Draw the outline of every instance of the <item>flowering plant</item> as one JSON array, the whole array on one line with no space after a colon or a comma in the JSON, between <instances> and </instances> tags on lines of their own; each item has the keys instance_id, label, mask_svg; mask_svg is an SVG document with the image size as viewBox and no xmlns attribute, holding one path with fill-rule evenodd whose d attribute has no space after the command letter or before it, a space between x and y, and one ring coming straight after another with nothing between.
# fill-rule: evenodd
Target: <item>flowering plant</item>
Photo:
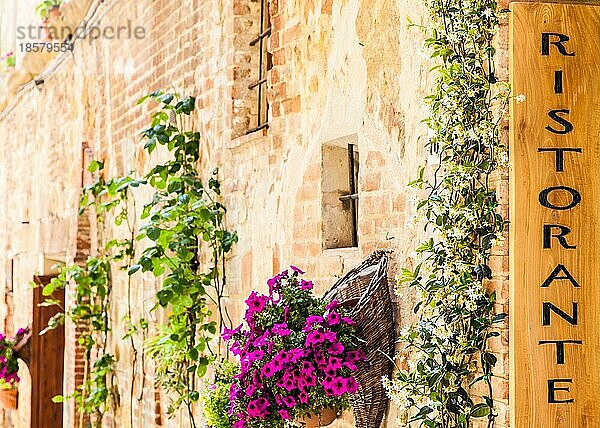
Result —
<instances>
[{"instance_id":1,"label":"flowering plant","mask_svg":"<svg viewBox=\"0 0 600 428\"><path fill-rule=\"evenodd\" d=\"M493 278L491 263L492 248L501 244L507 228L493 180L507 165L508 153L501 137L502 121L509 97L509 87L498 79L495 70L495 35L504 16L499 10L498 0L422 0L432 17L426 27L426 47L435 61L436 79L433 93L426 98L429 115L424 121L429 127L428 149L438 157L435 169L421 167L418 177L410 184L428 195L415 205L432 235L416 249L416 261L398 277L400 295L406 292L406 286L418 294L414 310L417 320L402 330L399 340L406 346L399 353L399 367L393 379L383 380L389 395L398 407L406 426L424 427L465 428L472 426L476 418L487 418L487 428L493 428L502 404L495 399L504 397L495 389L494 370L497 358L489 342L500 335L499 328L505 328L506 314L499 313L493 284L487 281Z\"/></svg>"},{"instance_id":2,"label":"flowering plant","mask_svg":"<svg viewBox=\"0 0 600 428\"><path fill-rule=\"evenodd\" d=\"M261 295L253 291L246 301L248 308L245 314L246 329L243 324L232 330L225 330L224 338L230 342L230 350L240 358L240 374L236 376L230 390L230 413L234 418L234 428L284 427L288 421L312 414L318 414L326 408L348 408L348 396L357 392L359 386L352 374L356 369L356 363L366 359L365 355L359 348L359 340L354 333L354 321L346 316L343 309L337 301L327 302L312 295L313 282L298 278L305 273L293 266L268 281L269 295Z\"/></svg>"},{"instance_id":3,"label":"flowering plant","mask_svg":"<svg viewBox=\"0 0 600 428\"><path fill-rule=\"evenodd\" d=\"M14 387L20 380L17 374L19 367L17 359L17 347L29 332L29 329L20 328L17 333L13 338L9 338L0 333L0 382L4 385L11 387Z\"/></svg>"},{"instance_id":4,"label":"flowering plant","mask_svg":"<svg viewBox=\"0 0 600 428\"><path fill-rule=\"evenodd\" d=\"M2 64L2 68L6 71L11 68L15 67L16 62L16 58L14 52L8 52L0 57L0 64Z\"/></svg>"},{"instance_id":5,"label":"flowering plant","mask_svg":"<svg viewBox=\"0 0 600 428\"><path fill-rule=\"evenodd\" d=\"M229 414L230 403L229 394L231 386L233 382L233 377L239 373L239 367L235 364L226 360L216 362L213 382L206 380L204 392L201 398L204 408L203 412L206 420L208 428L231 428L234 422L233 416Z\"/></svg>"}]
</instances>

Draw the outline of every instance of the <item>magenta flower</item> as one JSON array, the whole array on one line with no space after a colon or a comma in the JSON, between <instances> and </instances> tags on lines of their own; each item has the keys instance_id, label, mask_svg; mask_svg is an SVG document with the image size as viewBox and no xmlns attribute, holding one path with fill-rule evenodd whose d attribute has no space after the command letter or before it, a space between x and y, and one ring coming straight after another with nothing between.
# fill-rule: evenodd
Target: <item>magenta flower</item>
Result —
<instances>
[{"instance_id":1,"label":"magenta flower","mask_svg":"<svg viewBox=\"0 0 600 428\"><path fill-rule=\"evenodd\" d=\"M274 373L278 373L279 371L283 370L283 361L281 356L279 355L272 360L270 364Z\"/></svg>"},{"instance_id":2,"label":"magenta flower","mask_svg":"<svg viewBox=\"0 0 600 428\"><path fill-rule=\"evenodd\" d=\"M265 331L264 333L257 337L256 338L252 343L253 346L258 347L263 347L268 345L269 341L269 337L270 335L268 331Z\"/></svg>"},{"instance_id":3,"label":"magenta flower","mask_svg":"<svg viewBox=\"0 0 600 428\"><path fill-rule=\"evenodd\" d=\"M356 324L357 323L350 318L346 317L342 317L343 322L347 324L348 325L352 326Z\"/></svg>"},{"instance_id":4,"label":"magenta flower","mask_svg":"<svg viewBox=\"0 0 600 428\"><path fill-rule=\"evenodd\" d=\"M307 332L313 329L313 327L316 323L320 325L323 321L323 317L322 316L314 315L309 315L306 320L304 329L302 331Z\"/></svg>"},{"instance_id":5,"label":"magenta flower","mask_svg":"<svg viewBox=\"0 0 600 428\"><path fill-rule=\"evenodd\" d=\"M301 290L305 291L312 290L314 286L313 282L311 281L307 281L303 279L302 279L300 283L300 286Z\"/></svg>"},{"instance_id":6,"label":"magenta flower","mask_svg":"<svg viewBox=\"0 0 600 428\"><path fill-rule=\"evenodd\" d=\"M357 365L352 362L347 362L347 361L342 364L347 368L352 371L356 371L357 369Z\"/></svg>"},{"instance_id":7,"label":"magenta flower","mask_svg":"<svg viewBox=\"0 0 600 428\"><path fill-rule=\"evenodd\" d=\"M234 335L238 334L241 330L242 329L242 325L241 325L234 329L232 329L224 328L224 330L222 336L223 340L228 341L230 341Z\"/></svg>"},{"instance_id":8,"label":"magenta flower","mask_svg":"<svg viewBox=\"0 0 600 428\"><path fill-rule=\"evenodd\" d=\"M240 344L238 341L234 341L230 346L229 348L233 354L233 355L237 356L241 355L242 351L242 349Z\"/></svg>"},{"instance_id":9,"label":"magenta flower","mask_svg":"<svg viewBox=\"0 0 600 428\"><path fill-rule=\"evenodd\" d=\"M282 399L284 405L290 408L293 408L295 405L296 407L296 402L295 398L291 396L287 396Z\"/></svg>"},{"instance_id":10,"label":"magenta flower","mask_svg":"<svg viewBox=\"0 0 600 428\"><path fill-rule=\"evenodd\" d=\"M302 275L306 273L297 267L292 265L289 267L296 273Z\"/></svg>"},{"instance_id":11,"label":"magenta flower","mask_svg":"<svg viewBox=\"0 0 600 428\"><path fill-rule=\"evenodd\" d=\"M353 377L348 377L350 378L345 379L347 393L351 394L355 394L358 390L359 389L359 385Z\"/></svg>"},{"instance_id":12,"label":"magenta flower","mask_svg":"<svg viewBox=\"0 0 600 428\"><path fill-rule=\"evenodd\" d=\"M327 316L327 321L330 326L332 326L339 325L341 322L341 316L339 313L332 311Z\"/></svg>"},{"instance_id":13,"label":"magenta flower","mask_svg":"<svg viewBox=\"0 0 600 428\"><path fill-rule=\"evenodd\" d=\"M279 425L298 416L307 409L317 409L326 397L332 398L325 401L335 403L337 398L349 393L356 393L360 388L351 373L365 357L364 353L355 349L351 344L356 343L351 326L355 322L346 316L339 302L333 301L327 304L312 296L313 282L300 277L304 272L296 266L291 266L289 271L284 271L268 280L269 290L268 297L253 290L246 301L247 309L244 318L248 329L240 327L225 331L224 336L228 339L232 352L239 357L240 373L234 376L234 388L230 389L230 414L234 416L234 428L249 428L261 425Z\"/></svg>"},{"instance_id":14,"label":"magenta flower","mask_svg":"<svg viewBox=\"0 0 600 428\"><path fill-rule=\"evenodd\" d=\"M347 352L346 357L346 361L349 362L354 363L360 361L365 361L366 359L366 355L361 350L357 350L355 351L351 351Z\"/></svg>"},{"instance_id":15,"label":"magenta flower","mask_svg":"<svg viewBox=\"0 0 600 428\"><path fill-rule=\"evenodd\" d=\"M299 361L306 356L306 352L302 349L298 348L294 348L288 352L290 362L295 363Z\"/></svg>"},{"instance_id":16,"label":"magenta flower","mask_svg":"<svg viewBox=\"0 0 600 428\"><path fill-rule=\"evenodd\" d=\"M345 348L341 342L334 342L329 346L328 350L331 355L339 355L343 353L345 349Z\"/></svg>"},{"instance_id":17,"label":"magenta flower","mask_svg":"<svg viewBox=\"0 0 600 428\"><path fill-rule=\"evenodd\" d=\"M231 401L234 401L239 395L241 391L241 389L234 383L233 383L230 388L230 392L229 397Z\"/></svg>"},{"instance_id":18,"label":"magenta flower","mask_svg":"<svg viewBox=\"0 0 600 428\"><path fill-rule=\"evenodd\" d=\"M252 397L257 391L258 389L256 385L255 384L251 384L246 388L245 392L248 397Z\"/></svg>"},{"instance_id":19,"label":"magenta flower","mask_svg":"<svg viewBox=\"0 0 600 428\"><path fill-rule=\"evenodd\" d=\"M306 361L305 360L302 364L301 374L304 378L305 377L312 375L315 371L315 367L310 362Z\"/></svg>"},{"instance_id":20,"label":"magenta flower","mask_svg":"<svg viewBox=\"0 0 600 428\"><path fill-rule=\"evenodd\" d=\"M323 334L324 340L329 342L332 343L336 342L337 340L337 333L332 331L328 331Z\"/></svg>"},{"instance_id":21,"label":"magenta flower","mask_svg":"<svg viewBox=\"0 0 600 428\"><path fill-rule=\"evenodd\" d=\"M277 275L276 275L268 280L267 283L269 287L269 291L271 298L277 291L278 293L281 288L282 282L283 279L287 277L288 271L287 273L287 270L281 273Z\"/></svg>"},{"instance_id":22,"label":"magenta flower","mask_svg":"<svg viewBox=\"0 0 600 428\"><path fill-rule=\"evenodd\" d=\"M332 311L338 309L340 306L339 302L337 300L333 300L333 301L329 303L326 307L326 308L328 311Z\"/></svg>"},{"instance_id":23,"label":"magenta flower","mask_svg":"<svg viewBox=\"0 0 600 428\"><path fill-rule=\"evenodd\" d=\"M334 395L339 396L346 394L348 391L346 379L339 377L335 377L337 378L334 378L331 384L331 388L333 392Z\"/></svg>"},{"instance_id":24,"label":"magenta flower","mask_svg":"<svg viewBox=\"0 0 600 428\"><path fill-rule=\"evenodd\" d=\"M296 383L294 377L287 373L277 384L277 386L284 389L289 392L296 388Z\"/></svg>"},{"instance_id":25,"label":"magenta flower","mask_svg":"<svg viewBox=\"0 0 600 428\"><path fill-rule=\"evenodd\" d=\"M313 374L305 376L304 380L307 387L315 387L317 383L317 379L316 375Z\"/></svg>"},{"instance_id":26,"label":"magenta flower","mask_svg":"<svg viewBox=\"0 0 600 428\"><path fill-rule=\"evenodd\" d=\"M269 415L268 408L271 404L264 398L262 397L258 399L253 400L248 403L247 409L247 413L249 417L254 418L259 418L263 419Z\"/></svg>"},{"instance_id":27,"label":"magenta flower","mask_svg":"<svg viewBox=\"0 0 600 428\"><path fill-rule=\"evenodd\" d=\"M308 404L309 400L309 396L307 392L303 391L302 391L298 394L298 398L301 404Z\"/></svg>"},{"instance_id":28,"label":"magenta flower","mask_svg":"<svg viewBox=\"0 0 600 428\"><path fill-rule=\"evenodd\" d=\"M281 323L279 324L275 324L272 329L272 332L277 335L282 336L287 336L291 334L291 332L288 328L286 323Z\"/></svg>"},{"instance_id":29,"label":"magenta flower","mask_svg":"<svg viewBox=\"0 0 600 428\"><path fill-rule=\"evenodd\" d=\"M259 295L254 291L253 291L245 302L248 307L247 314L250 315L262 312L262 311L266 305L267 301L269 300L268 297Z\"/></svg>"},{"instance_id":30,"label":"magenta flower","mask_svg":"<svg viewBox=\"0 0 600 428\"><path fill-rule=\"evenodd\" d=\"M314 360L320 368L321 368L327 365L327 361L322 353L318 352L320 353L315 353L314 358Z\"/></svg>"},{"instance_id":31,"label":"magenta flower","mask_svg":"<svg viewBox=\"0 0 600 428\"><path fill-rule=\"evenodd\" d=\"M274 371L272 366L271 363L267 363L269 364L264 365L261 370L261 375L265 378L269 379L273 377L275 375L275 371Z\"/></svg>"},{"instance_id":32,"label":"magenta flower","mask_svg":"<svg viewBox=\"0 0 600 428\"><path fill-rule=\"evenodd\" d=\"M242 419L240 419L233 423L233 428L246 428L246 425L244 420Z\"/></svg>"},{"instance_id":33,"label":"magenta flower","mask_svg":"<svg viewBox=\"0 0 600 428\"><path fill-rule=\"evenodd\" d=\"M265 354L264 351L260 350L256 350L247 354L247 359L250 363L254 363L256 361L263 359Z\"/></svg>"},{"instance_id":34,"label":"magenta flower","mask_svg":"<svg viewBox=\"0 0 600 428\"><path fill-rule=\"evenodd\" d=\"M305 346L309 346L318 345L324 342L325 338L324 333L318 330L316 330L309 333L305 341Z\"/></svg>"}]
</instances>

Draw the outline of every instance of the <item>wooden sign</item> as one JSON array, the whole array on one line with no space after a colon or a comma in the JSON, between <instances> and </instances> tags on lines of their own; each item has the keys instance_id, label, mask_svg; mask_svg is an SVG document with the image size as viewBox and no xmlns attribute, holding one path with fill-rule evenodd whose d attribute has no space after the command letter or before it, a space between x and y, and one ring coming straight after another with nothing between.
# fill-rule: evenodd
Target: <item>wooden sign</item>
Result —
<instances>
[{"instance_id":1,"label":"wooden sign","mask_svg":"<svg viewBox=\"0 0 600 428\"><path fill-rule=\"evenodd\" d=\"M511 291L510 314L511 382L511 428L600 428L600 6L535 3L512 3L510 30L512 95L510 134L511 177L510 226Z\"/></svg>"}]
</instances>

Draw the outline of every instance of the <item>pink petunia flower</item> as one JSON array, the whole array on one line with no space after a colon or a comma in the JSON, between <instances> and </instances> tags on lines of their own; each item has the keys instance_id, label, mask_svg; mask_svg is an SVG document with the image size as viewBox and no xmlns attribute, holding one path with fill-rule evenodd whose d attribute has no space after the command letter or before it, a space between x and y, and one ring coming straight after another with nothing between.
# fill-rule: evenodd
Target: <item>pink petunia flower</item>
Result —
<instances>
[{"instance_id":1,"label":"pink petunia flower","mask_svg":"<svg viewBox=\"0 0 600 428\"><path fill-rule=\"evenodd\" d=\"M288 407L289 408L293 408L295 405L296 407L296 401L294 397L292 396L287 396L282 399L284 405Z\"/></svg>"},{"instance_id":2,"label":"pink petunia flower","mask_svg":"<svg viewBox=\"0 0 600 428\"><path fill-rule=\"evenodd\" d=\"M234 329L232 329L224 328L224 330L222 336L223 340L228 341L230 341L233 336L241 331L242 327L242 325L241 325Z\"/></svg>"},{"instance_id":3,"label":"pink petunia flower","mask_svg":"<svg viewBox=\"0 0 600 428\"><path fill-rule=\"evenodd\" d=\"M350 377L345 379L347 392L350 394L355 394L358 390L359 389L359 385L353 377Z\"/></svg>"},{"instance_id":4,"label":"pink petunia flower","mask_svg":"<svg viewBox=\"0 0 600 428\"><path fill-rule=\"evenodd\" d=\"M336 342L337 340L337 333L332 331L328 331L324 333L323 334L324 340L329 342L332 343Z\"/></svg>"},{"instance_id":5,"label":"pink petunia flower","mask_svg":"<svg viewBox=\"0 0 600 428\"><path fill-rule=\"evenodd\" d=\"M350 318L346 317L342 317L342 321L348 325L352 325L351 326L356 324L356 322Z\"/></svg>"},{"instance_id":6,"label":"pink petunia flower","mask_svg":"<svg viewBox=\"0 0 600 428\"><path fill-rule=\"evenodd\" d=\"M259 418L263 419L269 415L268 407L271 405L265 397L261 397L260 399L253 400L248 403L247 410L247 414L252 418Z\"/></svg>"},{"instance_id":7,"label":"pink petunia flower","mask_svg":"<svg viewBox=\"0 0 600 428\"><path fill-rule=\"evenodd\" d=\"M341 342L334 342L329 346L328 350L331 355L339 355L343 353L345 349L345 348Z\"/></svg>"},{"instance_id":8,"label":"pink petunia flower","mask_svg":"<svg viewBox=\"0 0 600 428\"><path fill-rule=\"evenodd\" d=\"M333 301L329 303L326 307L327 310L332 311L338 309L340 306L339 302L337 300L333 300Z\"/></svg>"},{"instance_id":9,"label":"pink petunia flower","mask_svg":"<svg viewBox=\"0 0 600 428\"><path fill-rule=\"evenodd\" d=\"M292 265L289 267L295 272L301 275L305 274L306 273L297 267Z\"/></svg>"},{"instance_id":10,"label":"pink petunia flower","mask_svg":"<svg viewBox=\"0 0 600 428\"><path fill-rule=\"evenodd\" d=\"M327 321L330 326L339 325L341 322L341 315L338 313L334 311L331 311L327 316Z\"/></svg>"},{"instance_id":11,"label":"pink petunia flower","mask_svg":"<svg viewBox=\"0 0 600 428\"><path fill-rule=\"evenodd\" d=\"M318 330L316 330L309 333L305 341L305 346L311 346L318 345L324 342L325 338L324 333Z\"/></svg>"},{"instance_id":12,"label":"pink petunia flower","mask_svg":"<svg viewBox=\"0 0 600 428\"><path fill-rule=\"evenodd\" d=\"M303 391L298 394L298 398L301 404L308 404L309 400L309 396L307 392Z\"/></svg>"},{"instance_id":13,"label":"pink petunia flower","mask_svg":"<svg viewBox=\"0 0 600 428\"><path fill-rule=\"evenodd\" d=\"M258 390L257 386L255 384L251 384L249 385L248 385L245 391L245 392L248 397L252 397Z\"/></svg>"},{"instance_id":14,"label":"pink petunia flower","mask_svg":"<svg viewBox=\"0 0 600 428\"><path fill-rule=\"evenodd\" d=\"M286 323L282 323L280 324L275 324L272 329L272 332L277 335L282 336L289 336L291 333Z\"/></svg>"},{"instance_id":15,"label":"pink petunia flower","mask_svg":"<svg viewBox=\"0 0 600 428\"><path fill-rule=\"evenodd\" d=\"M300 282L300 289L304 291L312 290L314 286L313 282L311 281L307 281L303 279Z\"/></svg>"},{"instance_id":16,"label":"pink petunia flower","mask_svg":"<svg viewBox=\"0 0 600 428\"><path fill-rule=\"evenodd\" d=\"M346 379L339 377L335 377L337 378L334 378L331 384L331 388L333 392L333 394L337 396L341 396L347 393L348 391L346 380Z\"/></svg>"},{"instance_id":17,"label":"pink petunia flower","mask_svg":"<svg viewBox=\"0 0 600 428\"><path fill-rule=\"evenodd\" d=\"M267 296L263 296L259 295L253 290L249 297L245 302L248 306L247 315L251 315L262 312L262 311L266 305L267 301L269 300Z\"/></svg>"}]
</instances>

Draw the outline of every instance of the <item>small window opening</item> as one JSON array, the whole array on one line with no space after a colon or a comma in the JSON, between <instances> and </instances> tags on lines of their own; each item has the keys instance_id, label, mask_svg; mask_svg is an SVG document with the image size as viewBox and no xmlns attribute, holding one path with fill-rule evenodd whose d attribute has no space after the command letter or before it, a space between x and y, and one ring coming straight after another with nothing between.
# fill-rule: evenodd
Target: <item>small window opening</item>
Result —
<instances>
[{"instance_id":1,"label":"small window opening","mask_svg":"<svg viewBox=\"0 0 600 428\"><path fill-rule=\"evenodd\" d=\"M252 90L257 90L257 124L247 132L249 134L268 127L268 115L267 86L267 73L272 67L272 56L267 49L267 40L271 33L271 27L268 0L261 0L259 33L254 39L250 41L250 46L257 46L259 58L258 78L247 87Z\"/></svg>"},{"instance_id":2,"label":"small window opening","mask_svg":"<svg viewBox=\"0 0 600 428\"><path fill-rule=\"evenodd\" d=\"M326 144L323 148L322 183L322 208L323 220L324 248L329 249L358 247L358 215L359 193L358 187L359 157L355 137L342 140L343 145L337 144Z\"/></svg>"}]
</instances>

